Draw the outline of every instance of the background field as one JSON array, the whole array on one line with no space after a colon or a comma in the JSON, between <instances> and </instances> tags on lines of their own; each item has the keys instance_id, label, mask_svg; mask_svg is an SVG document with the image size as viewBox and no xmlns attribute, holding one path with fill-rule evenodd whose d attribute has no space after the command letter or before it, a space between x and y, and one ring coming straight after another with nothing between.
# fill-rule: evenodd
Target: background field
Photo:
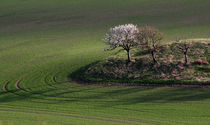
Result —
<instances>
[{"instance_id":1,"label":"background field","mask_svg":"<svg viewBox=\"0 0 210 125\"><path fill-rule=\"evenodd\" d=\"M0 9L0 89L0 125L67 125L71 124L86 125L116 124L157 125L208 125L210 122L210 91L206 88L151 88L129 87L114 87L88 86L77 84L73 82L67 82L70 74L80 68L94 62L102 59L113 53L103 53L104 44L102 40L105 33L110 27L121 24L130 23L138 24L139 26L148 24L158 28L165 33L165 41L172 40L177 37L188 38L210 38L210 1L204 0L99 0L1 0ZM6 85L7 92L3 91ZM20 87L18 90L17 83Z\"/></svg>"}]
</instances>

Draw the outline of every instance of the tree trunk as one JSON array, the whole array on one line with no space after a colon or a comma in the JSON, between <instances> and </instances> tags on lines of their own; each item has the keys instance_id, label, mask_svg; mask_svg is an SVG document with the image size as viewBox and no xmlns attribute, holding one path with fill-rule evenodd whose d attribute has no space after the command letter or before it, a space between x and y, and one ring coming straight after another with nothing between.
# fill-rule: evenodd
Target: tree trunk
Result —
<instances>
[{"instance_id":1,"label":"tree trunk","mask_svg":"<svg viewBox=\"0 0 210 125\"><path fill-rule=\"evenodd\" d=\"M183 53L185 54L185 63L187 66L188 63L187 52Z\"/></svg>"},{"instance_id":2,"label":"tree trunk","mask_svg":"<svg viewBox=\"0 0 210 125\"><path fill-rule=\"evenodd\" d=\"M127 51L128 62L131 62L130 50L129 49L125 51Z\"/></svg>"},{"instance_id":3,"label":"tree trunk","mask_svg":"<svg viewBox=\"0 0 210 125\"><path fill-rule=\"evenodd\" d=\"M157 62L156 58L155 57L154 51L151 51L152 56L154 64L158 63Z\"/></svg>"}]
</instances>

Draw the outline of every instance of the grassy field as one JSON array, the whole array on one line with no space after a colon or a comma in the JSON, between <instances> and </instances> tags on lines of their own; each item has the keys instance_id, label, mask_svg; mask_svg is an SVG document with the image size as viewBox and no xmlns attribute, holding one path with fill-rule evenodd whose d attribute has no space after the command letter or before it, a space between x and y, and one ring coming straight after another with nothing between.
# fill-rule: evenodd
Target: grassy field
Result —
<instances>
[{"instance_id":1,"label":"grassy field","mask_svg":"<svg viewBox=\"0 0 210 125\"><path fill-rule=\"evenodd\" d=\"M204 0L116 0L27 0L1 0L0 7L0 103L0 125L96 125L114 125L118 124L133 125L209 125L210 121L210 92L208 88L152 88L130 87L110 87L81 85L74 82L69 82L69 77L75 71L84 66L102 59L112 54L102 52L104 45L102 39L107 30L113 26L126 23L132 23L140 25L148 24L158 28L165 33L165 37L164 41L173 40L177 37L188 38L210 38L210 1Z\"/></svg>"}]
</instances>

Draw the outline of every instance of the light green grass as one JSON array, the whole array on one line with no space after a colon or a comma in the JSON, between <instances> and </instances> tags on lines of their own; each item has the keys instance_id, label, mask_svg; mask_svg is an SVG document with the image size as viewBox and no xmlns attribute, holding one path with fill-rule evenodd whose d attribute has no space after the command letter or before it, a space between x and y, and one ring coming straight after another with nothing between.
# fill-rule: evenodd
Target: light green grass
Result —
<instances>
[{"instance_id":1,"label":"light green grass","mask_svg":"<svg viewBox=\"0 0 210 125\"><path fill-rule=\"evenodd\" d=\"M123 124L130 125L134 124L151 125L184 125L188 124L193 125L208 125L210 121L209 117L210 111L209 89L158 88L113 87L91 86L80 85L73 82L66 82L70 74L83 66L102 59L110 55L112 53L102 53L104 46L102 39L106 31L112 26L127 23L134 23L140 25L148 24L156 27L165 33L165 41L174 39L178 36L188 38L206 38L210 37L210 26L209 22L210 2L206 0L123 0L45 0L2 0L0 6L0 83L0 87L3 88L5 82L9 80L8 88L9 92L0 91L0 125L38 125L36 124L45 125L75 125ZM19 90L14 86L17 80L24 78L19 85L25 90Z\"/></svg>"}]
</instances>

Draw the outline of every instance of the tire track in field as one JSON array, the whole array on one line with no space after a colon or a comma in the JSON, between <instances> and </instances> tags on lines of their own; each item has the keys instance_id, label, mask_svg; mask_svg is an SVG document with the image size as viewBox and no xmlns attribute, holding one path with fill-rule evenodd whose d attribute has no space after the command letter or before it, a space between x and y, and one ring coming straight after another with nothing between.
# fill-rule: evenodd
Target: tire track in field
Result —
<instances>
[{"instance_id":1,"label":"tire track in field","mask_svg":"<svg viewBox=\"0 0 210 125\"><path fill-rule=\"evenodd\" d=\"M50 74L50 73L46 75L44 79L45 84L50 87L53 88L54 88L54 85L50 84L49 84L47 79ZM55 74L56 74L56 73L55 72ZM54 77L54 76L53 75L53 77ZM52 79L53 79L53 78L52 77Z\"/></svg>"},{"instance_id":2,"label":"tire track in field","mask_svg":"<svg viewBox=\"0 0 210 125\"><path fill-rule=\"evenodd\" d=\"M62 101L67 102L72 101L76 101L75 98L71 97L72 98L66 97L59 97L55 95L47 95L42 93L38 93L34 91L34 93L32 89L29 89L32 91L29 91L25 89L20 86L22 80L23 82L24 78L23 78L19 80L15 83L15 87L16 89L26 93L28 94L21 94L14 92L10 92L12 93L19 96L24 98L28 96L29 98L36 99L45 100L53 102L58 101ZM41 97L33 97L33 95L37 95ZM49 90L54 91L52 90L56 91L55 87L53 90L53 88ZM47 81L44 81L46 84L47 86L50 85L46 83ZM43 92L45 92L44 90Z\"/></svg>"},{"instance_id":3,"label":"tire track in field","mask_svg":"<svg viewBox=\"0 0 210 125\"><path fill-rule=\"evenodd\" d=\"M22 94L16 93L18 91L10 90L12 91L8 90L8 88L7 87L10 82L8 81L4 83L3 88L2 88L4 92L6 92L14 94L16 96L25 98L25 94L24 97ZM15 84L15 88L18 90L26 92L30 92L25 90L26 89L21 88L19 84L20 84L23 79L18 80ZM35 97L30 96L30 98L35 99L39 99L46 100L50 101L47 99ZM34 93L30 93L31 95Z\"/></svg>"},{"instance_id":4,"label":"tire track in field","mask_svg":"<svg viewBox=\"0 0 210 125\"><path fill-rule=\"evenodd\" d=\"M77 101L70 98L59 98L57 97L56 99L56 96L53 97L42 94L40 94L24 90L22 87L20 90L20 92L24 92L25 93L10 92L11 93L21 98L22 99L27 99L25 98L29 99L33 99L29 101L34 102L47 103L52 104L50 103L54 104L56 101L56 103L59 102L66 102ZM48 102L43 102L43 101L47 101Z\"/></svg>"},{"instance_id":5,"label":"tire track in field","mask_svg":"<svg viewBox=\"0 0 210 125\"><path fill-rule=\"evenodd\" d=\"M44 86L45 84L48 90L49 88L49 91L55 91L60 89L54 85L58 82L55 81L55 79L57 73L54 73L56 74L51 77L49 78L53 80L51 81L56 83L54 84L50 84L48 80L47 80L51 73L50 73L46 75L44 79L44 84L45 82ZM49 97L59 99L57 98L64 99L71 99L68 97L59 97L56 95L49 95L41 93L36 93L34 94L40 95L45 97ZM28 91L26 92L33 93L29 91ZM32 89L29 90L34 91Z\"/></svg>"},{"instance_id":6,"label":"tire track in field","mask_svg":"<svg viewBox=\"0 0 210 125\"><path fill-rule=\"evenodd\" d=\"M99 121L107 123L122 124L135 124L132 122L138 123L142 123L142 121L133 119L132 120L130 119L124 119L108 117L102 117L98 116L100 117L94 116L86 116L76 113L62 113L61 111L61 113L53 111L43 110L45 111L40 110L40 112L38 111L32 111L32 113L30 109L30 112L20 110L8 109L1 109L1 111L10 111L26 113L35 114L40 114L41 111L41 114L50 115L56 115L64 117L78 118L79 119L94 120ZM9 83L9 81L8 81L4 84L3 89L6 92L10 92L18 96L21 96L21 94L18 94L14 92L8 90L7 87ZM23 79L18 80L15 84L16 89L18 89L18 90L27 92L27 91L20 87L20 84ZM38 99L43 99L41 98L31 97L29 98ZM53 100L54 102L54 99Z\"/></svg>"},{"instance_id":7,"label":"tire track in field","mask_svg":"<svg viewBox=\"0 0 210 125\"><path fill-rule=\"evenodd\" d=\"M21 78L20 80L19 80L15 83L15 87L19 90L23 90L19 85L22 80Z\"/></svg>"},{"instance_id":8,"label":"tire track in field","mask_svg":"<svg viewBox=\"0 0 210 125\"><path fill-rule=\"evenodd\" d=\"M50 101L55 101L55 99L49 99L43 98L46 97L50 97L40 93L35 93L31 90L32 91L25 90L24 88L20 87L20 84L23 79L19 80L15 83L15 85L16 89L26 93L28 93L23 95L18 93L12 92L12 93L21 97L29 96L30 98L34 99L38 99ZM33 97L33 95L35 95L44 96L44 97Z\"/></svg>"},{"instance_id":9,"label":"tire track in field","mask_svg":"<svg viewBox=\"0 0 210 125\"><path fill-rule=\"evenodd\" d=\"M14 112L18 112L30 114L36 114L40 115L40 114L56 116L68 117L82 119L90 120L94 120L103 122L108 123L120 124L124 124L129 125L138 123L141 124L143 123L143 121L138 119L124 119L108 117L92 116L87 116L77 113L68 113L60 112L59 114L59 112L44 110L35 110L37 111L30 110L30 112L16 109L2 109L2 107L0 111L4 111L6 112L10 111Z\"/></svg>"},{"instance_id":10,"label":"tire track in field","mask_svg":"<svg viewBox=\"0 0 210 125\"><path fill-rule=\"evenodd\" d=\"M2 91L8 92L8 88L7 87L9 83L9 81L5 82L2 89L4 90Z\"/></svg>"}]
</instances>

